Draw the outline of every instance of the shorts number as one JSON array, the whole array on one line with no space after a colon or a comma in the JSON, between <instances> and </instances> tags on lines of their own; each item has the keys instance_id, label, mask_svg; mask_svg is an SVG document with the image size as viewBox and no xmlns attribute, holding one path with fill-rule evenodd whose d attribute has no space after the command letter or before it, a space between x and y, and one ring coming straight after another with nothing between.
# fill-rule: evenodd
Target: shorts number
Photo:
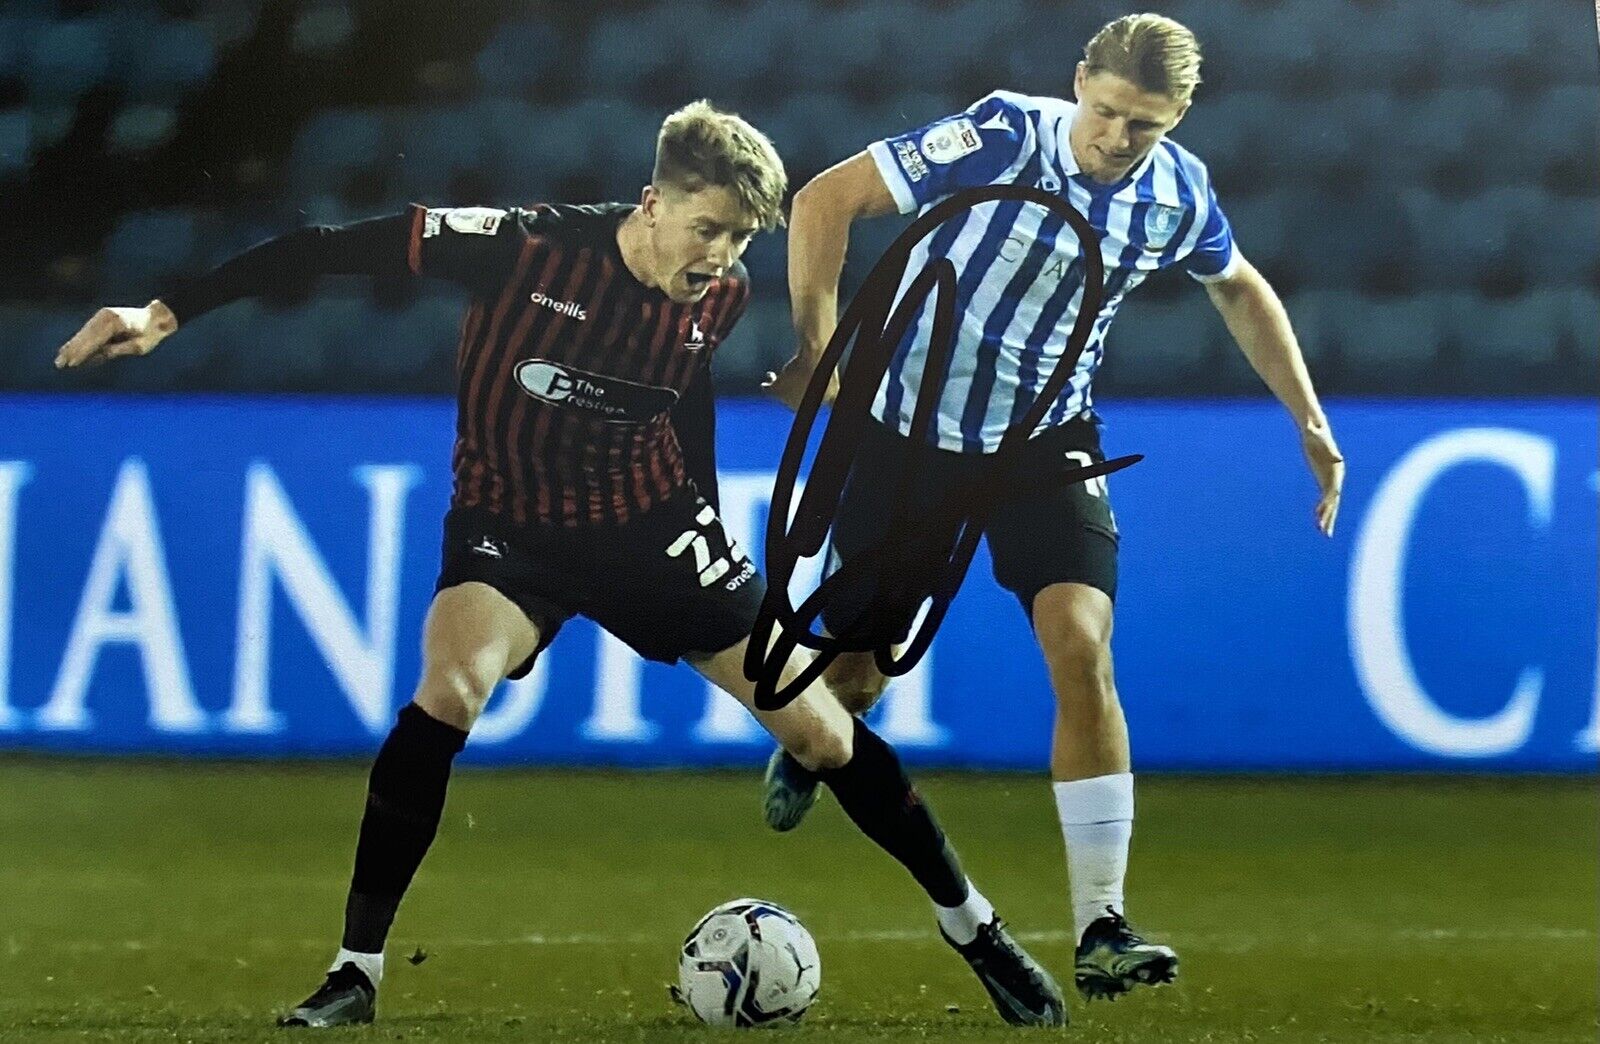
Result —
<instances>
[{"instance_id":1,"label":"shorts number","mask_svg":"<svg viewBox=\"0 0 1600 1044\"><path fill-rule=\"evenodd\" d=\"M730 571L732 564L728 556L720 553L714 556L710 542L705 533L695 529L689 529L680 534L666 549L667 556L677 559L687 551L692 551L701 587L710 587ZM707 505L695 516L697 525L704 527L716 520L715 510ZM731 547L727 550L731 555Z\"/></svg>"},{"instance_id":2,"label":"shorts number","mask_svg":"<svg viewBox=\"0 0 1600 1044\"><path fill-rule=\"evenodd\" d=\"M1084 481L1091 495L1103 500L1107 498L1107 488L1106 477L1102 475ZM1070 461L1083 467L1090 467L1095 463L1088 451L1065 451L1065 457Z\"/></svg>"}]
</instances>

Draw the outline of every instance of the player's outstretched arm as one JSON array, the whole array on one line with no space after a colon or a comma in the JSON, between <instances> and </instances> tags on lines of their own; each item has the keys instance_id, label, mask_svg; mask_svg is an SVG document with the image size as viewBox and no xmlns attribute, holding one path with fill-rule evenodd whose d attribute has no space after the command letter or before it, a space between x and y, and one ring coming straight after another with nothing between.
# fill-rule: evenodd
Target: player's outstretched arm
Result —
<instances>
[{"instance_id":1,"label":"player's outstretched arm","mask_svg":"<svg viewBox=\"0 0 1600 1044\"><path fill-rule=\"evenodd\" d=\"M158 344L177 329L178 321L170 309L159 299L142 308L106 307L96 312L73 337L60 348L55 360L57 369L96 365L117 357L149 354Z\"/></svg>"},{"instance_id":2,"label":"player's outstretched arm","mask_svg":"<svg viewBox=\"0 0 1600 1044\"><path fill-rule=\"evenodd\" d=\"M788 247L788 274L793 317L797 338L797 352L780 372L768 374L764 387L792 408L796 408L838 323L838 287L847 248L849 227L857 219L895 212L897 206L870 154L863 151L818 175L796 193L791 207ZM838 389L838 378L833 376L824 402L831 402Z\"/></svg>"},{"instance_id":3,"label":"player's outstretched arm","mask_svg":"<svg viewBox=\"0 0 1600 1044\"><path fill-rule=\"evenodd\" d=\"M236 299L296 290L321 275L348 274L406 277L410 271L408 256L415 220L412 214L401 214L338 226L306 226L267 240L231 258L205 274L181 282L143 308L101 308L56 354L57 368L76 368L126 356L145 355L188 320Z\"/></svg>"},{"instance_id":4,"label":"player's outstretched arm","mask_svg":"<svg viewBox=\"0 0 1600 1044\"><path fill-rule=\"evenodd\" d=\"M1248 361L1295 420L1307 462L1321 493L1313 514L1316 524L1325 535L1332 536L1340 502L1346 465L1315 391L1284 305L1265 278L1240 255L1232 276L1205 284L1207 292Z\"/></svg>"}]
</instances>

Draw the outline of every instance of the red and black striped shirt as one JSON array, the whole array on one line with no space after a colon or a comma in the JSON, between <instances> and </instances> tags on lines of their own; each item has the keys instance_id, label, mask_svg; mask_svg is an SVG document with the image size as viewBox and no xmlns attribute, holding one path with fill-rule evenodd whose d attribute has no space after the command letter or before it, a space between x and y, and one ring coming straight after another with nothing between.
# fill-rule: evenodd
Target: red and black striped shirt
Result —
<instances>
[{"instance_id":1,"label":"red and black striped shirt","mask_svg":"<svg viewBox=\"0 0 1600 1044\"><path fill-rule=\"evenodd\" d=\"M458 409L453 505L491 510L517 523L574 526L625 522L695 482L706 499L716 503L710 356L739 319L750 295L747 272L739 263L695 304L678 304L634 278L621 260L617 228L633 207L619 203L590 206L544 205L527 210L412 208L406 213L339 226L308 226L265 241L160 296L182 323L237 298L301 285L308 277L340 273L387 276L410 272L448 278L473 290L458 349ZM681 432L691 449L688 467Z\"/></svg>"},{"instance_id":2,"label":"red and black striped shirt","mask_svg":"<svg viewBox=\"0 0 1600 1044\"><path fill-rule=\"evenodd\" d=\"M694 304L680 304L635 279L622 260L615 233L632 206L606 205L542 205L526 210L412 208L408 261L413 272L444 277L471 287L475 294L463 323L457 357L458 410L452 506L482 508L520 525L551 524L570 526L623 523L683 489L689 481L671 410L707 372L711 355L742 314L749 297L748 273L738 264Z\"/></svg>"}]
</instances>

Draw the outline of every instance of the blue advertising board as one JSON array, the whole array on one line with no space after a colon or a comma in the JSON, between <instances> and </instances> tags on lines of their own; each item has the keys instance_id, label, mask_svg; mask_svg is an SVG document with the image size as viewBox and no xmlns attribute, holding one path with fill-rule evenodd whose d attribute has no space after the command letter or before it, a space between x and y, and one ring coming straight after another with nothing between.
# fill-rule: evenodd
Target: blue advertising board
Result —
<instances>
[{"instance_id":1,"label":"blue advertising board","mask_svg":"<svg viewBox=\"0 0 1600 1044\"><path fill-rule=\"evenodd\" d=\"M1140 769L1593 771L1600 743L1596 592L1596 416L1593 402L1333 402L1328 407L1351 467L1337 535L1323 539L1311 521L1315 492L1290 423L1274 403L1246 402L1116 402L1104 435L1109 454L1144 453L1145 460L1109 480L1123 541L1115 643L1117 678ZM410 693L420 664L418 633L438 565L439 521L448 499L453 404L443 400L120 398L0 398L0 750L264 756L370 753ZM762 759L771 745L740 707L685 668L646 663L584 621L573 621L528 678L496 693L464 757L483 763L674 765L747 763ZM1047 764L1052 705L1045 671L1019 605L995 585L982 549L927 658L894 685L871 720L914 764L1041 769ZM776 462L793 416L774 403L728 401L719 410L719 446L726 525L759 562ZM815 583L816 569L801 569L794 592Z\"/></svg>"}]
</instances>

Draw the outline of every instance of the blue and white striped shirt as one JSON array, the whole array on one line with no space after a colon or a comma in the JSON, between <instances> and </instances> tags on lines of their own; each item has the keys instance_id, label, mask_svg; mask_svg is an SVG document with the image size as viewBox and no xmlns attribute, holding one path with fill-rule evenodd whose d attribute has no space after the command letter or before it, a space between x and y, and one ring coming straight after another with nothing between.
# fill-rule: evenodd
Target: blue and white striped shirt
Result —
<instances>
[{"instance_id":1,"label":"blue and white striped shirt","mask_svg":"<svg viewBox=\"0 0 1600 1044\"><path fill-rule=\"evenodd\" d=\"M1067 139L1077 105L1064 100L995 91L964 112L871 145L870 152L901 213L925 210L958 190L996 184L1026 184L1065 197L1099 233L1106 282L1103 306L1075 371L1037 430L1061 424L1091 407L1090 383L1103 355L1104 334L1125 295L1153 271L1178 263L1203 283L1231 275L1237 265L1230 226L1215 197L1205 165L1183 147L1163 138L1121 182L1103 186L1080 172ZM963 452L994 452L1007 429L1027 413L1059 361L1077 317L1084 287L1080 243L1071 227L1036 204L1003 199L983 203L946 221L914 249L898 294L902 294L931 257L949 257L958 275L956 344L935 423L938 446ZM932 298L897 349L874 403L874 416L902 433L908 433L927 357L932 321Z\"/></svg>"}]
</instances>

